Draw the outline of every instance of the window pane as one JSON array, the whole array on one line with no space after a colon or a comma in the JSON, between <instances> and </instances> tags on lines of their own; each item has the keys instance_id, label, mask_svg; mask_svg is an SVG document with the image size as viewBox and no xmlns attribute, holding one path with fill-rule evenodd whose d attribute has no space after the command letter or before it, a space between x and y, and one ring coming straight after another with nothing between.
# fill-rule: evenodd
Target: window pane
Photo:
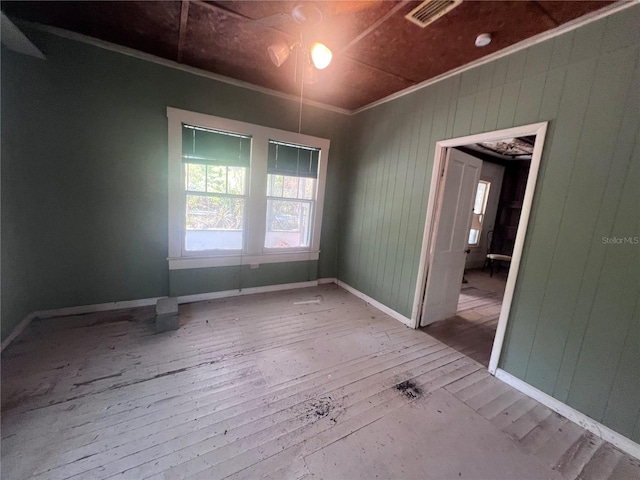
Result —
<instances>
[{"instance_id":1,"label":"window pane","mask_svg":"<svg viewBox=\"0 0 640 480\"><path fill-rule=\"evenodd\" d=\"M484 198L487 185L485 182L479 182L477 190L473 209L475 213L485 213L481 210L483 210Z\"/></svg>"},{"instance_id":2,"label":"window pane","mask_svg":"<svg viewBox=\"0 0 640 480\"><path fill-rule=\"evenodd\" d=\"M245 199L212 196L186 195L186 236L185 240L186 250L191 251L218 249L242 249L243 243L243 223L245 203Z\"/></svg>"},{"instance_id":3,"label":"window pane","mask_svg":"<svg viewBox=\"0 0 640 480\"><path fill-rule=\"evenodd\" d=\"M298 177L284 176L283 179L283 198L298 198Z\"/></svg>"},{"instance_id":4,"label":"window pane","mask_svg":"<svg viewBox=\"0 0 640 480\"><path fill-rule=\"evenodd\" d=\"M472 229L470 231L469 239L468 243L471 245L475 245L478 243L479 231L480 230Z\"/></svg>"},{"instance_id":5,"label":"window pane","mask_svg":"<svg viewBox=\"0 0 640 480\"><path fill-rule=\"evenodd\" d=\"M281 197L283 196L283 187L284 177L281 175L276 175L268 174L268 185L267 194L268 196Z\"/></svg>"},{"instance_id":6,"label":"window pane","mask_svg":"<svg viewBox=\"0 0 640 480\"><path fill-rule=\"evenodd\" d=\"M246 168L240 167L228 167L228 194L245 195L245 188Z\"/></svg>"},{"instance_id":7,"label":"window pane","mask_svg":"<svg viewBox=\"0 0 640 480\"><path fill-rule=\"evenodd\" d=\"M267 195L273 197L312 200L314 197L316 179L312 178L268 174Z\"/></svg>"},{"instance_id":8,"label":"window pane","mask_svg":"<svg viewBox=\"0 0 640 480\"><path fill-rule=\"evenodd\" d=\"M285 248L308 247L310 243L311 202L299 201L287 201L273 200L269 199L267 202L267 230L265 242L265 248Z\"/></svg>"},{"instance_id":9,"label":"window pane","mask_svg":"<svg viewBox=\"0 0 640 480\"><path fill-rule=\"evenodd\" d=\"M190 191L206 191L205 184L206 186L206 165L192 164L185 164L186 172L186 189Z\"/></svg>"},{"instance_id":10,"label":"window pane","mask_svg":"<svg viewBox=\"0 0 640 480\"><path fill-rule=\"evenodd\" d=\"M298 198L311 200L313 199L315 183L316 180L313 178L309 178L299 177L299 189Z\"/></svg>"},{"instance_id":11,"label":"window pane","mask_svg":"<svg viewBox=\"0 0 640 480\"><path fill-rule=\"evenodd\" d=\"M480 181L478 185L474 202L472 220L468 244L471 245L479 245L480 237L482 230L482 224L487 202L487 197L489 192L490 182Z\"/></svg>"},{"instance_id":12,"label":"window pane","mask_svg":"<svg viewBox=\"0 0 640 480\"><path fill-rule=\"evenodd\" d=\"M223 166L217 166L207 165L207 192L214 193L226 193L226 185L227 181L226 178L227 174L226 173L227 167Z\"/></svg>"}]
</instances>

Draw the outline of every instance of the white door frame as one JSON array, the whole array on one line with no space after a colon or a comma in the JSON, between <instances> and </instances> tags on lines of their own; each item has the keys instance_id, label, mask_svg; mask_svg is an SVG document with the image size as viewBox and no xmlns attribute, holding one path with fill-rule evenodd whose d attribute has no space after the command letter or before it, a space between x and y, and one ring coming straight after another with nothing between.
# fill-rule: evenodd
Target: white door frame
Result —
<instances>
[{"instance_id":1,"label":"white door frame","mask_svg":"<svg viewBox=\"0 0 640 480\"><path fill-rule=\"evenodd\" d=\"M435 235L435 219L440 206L439 202L440 198L439 191L441 186L442 172L445 167L446 151L449 148L462 146L474 143L494 141L506 138L536 135L523 203L521 214L516 235L515 244L496 332L492 349L488 370L492 375L496 372L502 349L519 267L537 179L548 122L541 122L533 124L440 141L436 143L436 148L429 195L414 301L411 320L415 329L419 327L421 311L427 276L432 259L432 239Z\"/></svg>"}]
</instances>

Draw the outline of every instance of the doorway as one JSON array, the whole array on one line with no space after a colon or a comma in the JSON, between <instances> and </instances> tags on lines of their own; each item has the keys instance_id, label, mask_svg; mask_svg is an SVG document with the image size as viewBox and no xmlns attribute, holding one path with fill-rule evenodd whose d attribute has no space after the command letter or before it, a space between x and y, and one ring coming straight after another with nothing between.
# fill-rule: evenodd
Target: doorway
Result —
<instances>
[{"instance_id":1,"label":"doorway","mask_svg":"<svg viewBox=\"0 0 640 480\"><path fill-rule=\"evenodd\" d=\"M547 126L547 122L438 142L436 150L413 313L416 328L422 327L427 332L485 364L492 374L497 368L514 292Z\"/></svg>"}]
</instances>

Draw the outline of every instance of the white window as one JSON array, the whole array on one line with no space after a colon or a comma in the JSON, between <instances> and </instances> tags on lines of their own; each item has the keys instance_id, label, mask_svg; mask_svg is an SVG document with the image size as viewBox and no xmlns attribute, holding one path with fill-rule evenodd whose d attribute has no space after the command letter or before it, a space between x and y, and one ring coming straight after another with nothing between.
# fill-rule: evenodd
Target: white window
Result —
<instances>
[{"instance_id":1,"label":"white window","mask_svg":"<svg viewBox=\"0 0 640 480\"><path fill-rule=\"evenodd\" d=\"M185 215L184 250L188 252L209 251L240 251L244 250L245 212L248 197L246 187L250 161L250 152L251 138L190 125L182 124L182 160L185 178L184 193Z\"/></svg>"},{"instance_id":2,"label":"white window","mask_svg":"<svg viewBox=\"0 0 640 480\"><path fill-rule=\"evenodd\" d=\"M169 133L169 269L310 260L318 260L324 190L329 144L329 140L177 109L168 107Z\"/></svg>"},{"instance_id":3,"label":"white window","mask_svg":"<svg viewBox=\"0 0 640 480\"><path fill-rule=\"evenodd\" d=\"M476 246L480 244L481 235L490 187L490 182L480 180L478 184L474 203L472 221L468 243L469 245Z\"/></svg>"},{"instance_id":4,"label":"white window","mask_svg":"<svg viewBox=\"0 0 640 480\"><path fill-rule=\"evenodd\" d=\"M267 226L265 240L265 248L271 249L292 248L308 248L311 241L311 222L314 210L314 195L318 170L319 149L296 145L292 145L270 140L269 145L267 188Z\"/></svg>"}]
</instances>

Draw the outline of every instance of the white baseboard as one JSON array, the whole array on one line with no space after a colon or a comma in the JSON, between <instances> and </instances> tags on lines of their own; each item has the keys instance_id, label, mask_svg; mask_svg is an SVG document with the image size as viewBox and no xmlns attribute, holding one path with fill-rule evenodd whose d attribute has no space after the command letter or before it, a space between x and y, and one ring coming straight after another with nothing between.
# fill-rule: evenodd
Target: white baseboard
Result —
<instances>
[{"instance_id":1,"label":"white baseboard","mask_svg":"<svg viewBox=\"0 0 640 480\"><path fill-rule=\"evenodd\" d=\"M640 444L638 444L578 411L512 375L503 370L498 368L495 374L497 378L543 404L549 408L591 432L606 441L609 442L624 452L636 458L640 459Z\"/></svg>"},{"instance_id":2,"label":"white baseboard","mask_svg":"<svg viewBox=\"0 0 640 480\"><path fill-rule=\"evenodd\" d=\"M144 306L155 305L158 299L166 297L156 297L152 298L125 301L109 302L105 303L85 305L38 311L30 313L15 327L6 339L2 342L0 350L2 352L35 318L48 318L75 315L130 308L134 308Z\"/></svg>"},{"instance_id":3,"label":"white baseboard","mask_svg":"<svg viewBox=\"0 0 640 480\"><path fill-rule=\"evenodd\" d=\"M208 300L239 296L260 293L264 293L302 288L313 287L318 285L319 281L316 280L312 281L272 285L246 288L239 290L238 289L225 291L179 296L177 298L179 304L189 303Z\"/></svg>"},{"instance_id":4,"label":"white baseboard","mask_svg":"<svg viewBox=\"0 0 640 480\"><path fill-rule=\"evenodd\" d=\"M34 313L30 313L21 321L17 324L5 340L1 344L0 351L2 351L23 331L31 322L36 317Z\"/></svg>"},{"instance_id":5,"label":"white baseboard","mask_svg":"<svg viewBox=\"0 0 640 480\"><path fill-rule=\"evenodd\" d=\"M338 285L351 293L355 296L365 301L384 313L401 322L407 326L411 328L415 328L414 322L410 319L406 317L387 306L372 298L349 285L339 280L337 280Z\"/></svg>"},{"instance_id":6,"label":"white baseboard","mask_svg":"<svg viewBox=\"0 0 640 480\"><path fill-rule=\"evenodd\" d=\"M140 299L125 301L120 301L70 307L33 312L34 318L47 318L85 314L106 311L140 307L144 306L155 305L159 299L167 297L151 297L153 298Z\"/></svg>"},{"instance_id":7,"label":"white baseboard","mask_svg":"<svg viewBox=\"0 0 640 480\"><path fill-rule=\"evenodd\" d=\"M231 290L179 296L177 298L179 304L253 294L312 287L322 284L336 283L341 287L395 319L410 327L415 328L413 321L347 284L335 278L323 278L312 281L273 285L247 288L240 290ZM47 318L92 313L96 312L155 305L159 299L164 297L152 297L152 298L87 305L40 311L31 313L22 320L2 343L2 350L12 342L29 324L35 318Z\"/></svg>"},{"instance_id":8,"label":"white baseboard","mask_svg":"<svg viewBox=\"0 0 640 480\"><path fill-rule=\"evenodd\" d=\"M159 299L167 297L153 297L151 298L86 305L39 311L33 312L29 314L17 325L6 339L2 342L0 351L4 350L35 318L48 318L75 315L146 306L155 305ZM317 286L321 281L310 281L306 282L302 282L247 288L240 290L233 290L181 296L177 296L179 304L236 296L270 292Z\"/></svg>"}]
</instances>

